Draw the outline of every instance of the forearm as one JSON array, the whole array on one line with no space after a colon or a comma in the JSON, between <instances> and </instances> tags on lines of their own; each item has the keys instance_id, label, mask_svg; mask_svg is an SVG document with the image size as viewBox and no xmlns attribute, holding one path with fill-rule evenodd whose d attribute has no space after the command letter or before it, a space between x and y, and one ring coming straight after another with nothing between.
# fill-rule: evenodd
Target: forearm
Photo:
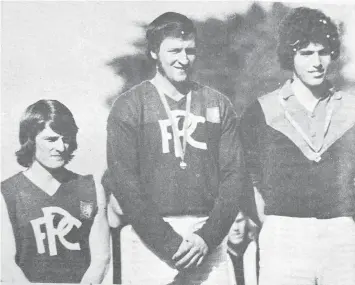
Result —
<instances>
[{"instance_id":1,"label":"forearm","mask_svg":"<svg viewBox=\"0 0 355 285\"><path fill-rule=\"evenodd\" d=\"M1 257L7 262L2 262L2 267L1 272L2 270L1 277L1 282L14 283L20 283L18 284L26 283L30 283L29 281L19 266L13 261L11 261L3 256Z\"/></svg>"},{"instance_id":2,"label":"forearm","mask_svg":"<svg viewBox=\"0 0 355 285\"><path fill-rule=\"evenodd\" d=\"M18 283L29 283L29 282L21 268L17 265L15 261L16 249L16 244L12 226L11 223L4 197L2 194L0 198L1 208L1 236L1 253L2 251L1 257L3 262L1 262L1 282Z\"/></svg>"},{"instance_id":3,"label":"forearm","mask_svg":"<svg viewBox=\"0 0 355 285\"><path fill-rule=\"evenodd\" d=\"M106 273L109 266L110 258L109 256L106 258L102 258L104 259L98 260L96 258L95 262L91 262L91 263L84 275L81 281L82 284L100 284L103 280L106 274Z\"/></svg>"},{"instance_id":4,"label":"forearm","mask_svg":"<svg viewBox=\"0 0 355 285\"><path fill-rule=\"evenodd\" d=\"M213 209L210 213L209 218L201 229L196 232L199 235L204 239L210 249L210 250L218 246L227 234L234 220L238 213L238 201L241 195L244 182L244 172L243 155L239 139L237 120L237 117L228 101L228 105L223 108L221 112L222 116L221 135L219 149L219 183L218 196L215 200Z\"/></svg>"},{"instance_id":5,"label":"forearm","mask_svg":"<svg viewBox=\"0 0 355 285\"><path fill-rule=\"evenodd\" d=\"M121 207L124 214L128 217L128 221L142 240L158 256L169 263L173 255L176 251L182 241L181 236L176 233L169 224L165 222L159 214L157 205L152 200L148 193L145 193L140 182L139 155L138 135L137 132L138 127L131 122L126 122L112 116L110 116L107 129L108 133L107 144L108 174L103 182L105 187L109 187Z\"/></svg>"},{"instance_id":6,"label":"forearm","mask_svg":"<svg viewBox=\"0 0 355 285\"><path fill-rule=\"evenodd\" d=\"M253 220L258 220L253 189L250 178L246 171L244 161L244 155L240 138L240 132L239 119L235 113L229 101L225 101L222 116L221 134L219 150L219 195L215 201L214 206L205 225L197 232L205 241L211 249L219 245L227 234L240 209Z\"/></svg>"},{"instance_id":7,"label":"forearm","mask_svg":"<svg viewBox=\"0 0 355 285\"><path fill-rule=\"evenodd\" d=\"M230 199L224 199L228 196L221 197L216 201L213 209L210 214L208 219L201 229L195 232L204 239L207 244L210 250L212 250L220 244L227 234L233 222L239 211L237 201L234 196L229 196Z\"/></svg>"},{"instance_id":8,"label":"forearm","mask_svg":"<svg viewBox=\"0 0 355 285\"><path fill-rule=\"evenodd\" d=\"M105 193L103 188L100 183L96 179L96 193L98 209L91 228L89 237L90 257L90 264L83 277L82 278L81 283L91 284L96 282L96 284L101 283L107 271L108 266L110 261L111 252L110 247L110 230L107 217L107 203Z\"/></svg>"},{"instance_id":9,"label":"forearm","mask_svg":"<svg viewBox=\"0 0 355 285\"><path fill-rule=\"evenodd\" d=\"M90 247L90 252L91 260L90 265L86 271L80 283L88 283L86 284L95 283L101 283L106 273L110 260L110 239L109 228L107 220L103 213L98 213L91 231L89 239Z\"/></svg>"},{"instance_id":10,"label":"forearm","mask_svg":"<svg viewBox=\"0 0 355 285\"><path fill-rule=\"evenodd\" d=\"M152 251L162 259L169 262L183 240L172 228L169 224L164 221L157 211L157 207L149 197L143 197L137 185L139 183L134 183L132 176L124 175L116 167L110 169L115 171L116 175L113 175L108 179L116 181L116 185L112 192L118 200L123 212L127 218L127 222L131 224L137 234ZM130 179L130 188L121 180L115 177L125 177L125 179Z\"/></svg>"}]
</instances>

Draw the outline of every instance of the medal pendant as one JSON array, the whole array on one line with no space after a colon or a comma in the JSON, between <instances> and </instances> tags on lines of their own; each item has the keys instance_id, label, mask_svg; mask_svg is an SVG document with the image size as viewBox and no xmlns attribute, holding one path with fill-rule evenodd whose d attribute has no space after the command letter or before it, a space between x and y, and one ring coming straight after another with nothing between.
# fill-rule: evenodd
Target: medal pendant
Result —
<instances>
[{"instance_id":1,"label":"medal pendant","mask_svg":"<svg viewBox=\"0 0 355 285\"><path fill-rule=\"evenodd\" d=\"M181 161L180 164L180 168L184 170L185 168L186 170L187 164L183 161Z\"/></svg>"}]
</instances>

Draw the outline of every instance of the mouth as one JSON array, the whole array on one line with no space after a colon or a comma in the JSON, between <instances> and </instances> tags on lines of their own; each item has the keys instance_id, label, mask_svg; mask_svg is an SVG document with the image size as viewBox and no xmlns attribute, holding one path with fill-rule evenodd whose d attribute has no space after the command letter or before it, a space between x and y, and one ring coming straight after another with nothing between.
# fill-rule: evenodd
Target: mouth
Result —
<instances>
[{"instance_id":1,"label":"mouth","mask_svg":"<svg viewBox=\"0 0 355 285\"><path fill-rule=\"evenodd\" d=\"M313 76L313 77L317 78L321 78L324 77L324 71L312 71L310 72Z\"/></svg>"},{"instance_id":2,"label":"mouth","mask_svg":"<svg viewBox=\"0 0 355 285\"><path fill-rule=\"evenodd\" d=\"M187 73L188 69L187 67L180 67L174 66L174 68L181 72L183 72Z\"/></svg>"},{"instance_id":3,"label":"mouth","mask_svg":"<svg viewBox=\"0 0 355 285\"><path fill-rule=\"evenodd\" d=\"M63 156L61 155L51 155L52 158L59 160L63 160Z\"/></svg>"}]
</instances>

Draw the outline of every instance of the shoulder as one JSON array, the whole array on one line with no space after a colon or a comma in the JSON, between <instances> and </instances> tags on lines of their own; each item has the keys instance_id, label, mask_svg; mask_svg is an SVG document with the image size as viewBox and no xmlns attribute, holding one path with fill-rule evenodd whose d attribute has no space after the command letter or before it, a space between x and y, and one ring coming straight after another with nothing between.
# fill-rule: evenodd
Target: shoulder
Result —
<instances>
[{"instance_id":1,"label":"shoulder","mask_svg":"<svg viewBox=\"0 0 355 285\"><path fill-rule=\"evenodd\" d=\"M13 205L13 204L17 199L18 195L23 192L26 187L25 183L26 181L24 176L22 172L20 172L1 182L1 192L4 199L8 205Z\"/></svg>"},{"instance_id":2,"label":"shoulder","mask_svg":"<svg viewBox=\"0 0 355 285\"><path fill-rule=\"evenodd\" d=\"M335 96L336 96L341 99L343 107L348 108L353 111L355 106L355 91L337 91L336 93L335 91Z\"/></svg>"},{"instance_id":3,"label":"shoulder","mask_svg":"<svg viewBox=\"0 0 355 285\"><path fill-rule=\"evenodd\" d=\"M92 174L84 175L79 174L71 171L68 171L68 175L66 183L71 183L75 184L79 187L82 187L91 186L95 184L94 182L94 178Z\"/></svg>"},{"instance_id":4,"label":"shoulder","mask_svg":"<svg viewBox=\"0 0 355 285\"><path fill-rule=\"evenodd\" d=\"M340 91L336 91L333 96L335 100L333 101L335 104L335 111L332 120L335 127L336 125L336 131L354 129L355 123L355 94L348 92Z\"/></svg>"},{"instance_id":5,"label":"shoulder","mask_svg":"<svg viewBox=\"0 0 355 285\"><path fill-rule=\"evenodd\" d=\"M109 121L113 119L117 119L126 122L134 122L135 119L139 114L143 100L143 99L156 92L155 88L150 82L146 80L137 85L133 86L132 88L121 94L117 97L112 106L109 116Z\"/></svg>"},{"instance_id":6,"label":"shoulder","mask_svg":"<svg viewBox=\"0 0 355 285\"><path fill-rule=\"evenodd\" d=\"M243 111L241 118L241 124L244 125L250 126L254 126L260 123L264 118L264 113L259 100L254 100L253 102L246 106L246 107Z\"/></svg>"},{"instance_id":7,"label":"shoulder","mask_svg":"<svg viewBox=\"0 0 355 285\"><path fill-rule=\"evenodd\" d=\"M67 170L69 171L65 174L67 175L64 182L63 181L64 187L73 193L76 193L77 196L82 199L94 199L96 191L95 188L95 183L93 175L89 174L90 175L83 175Z\"/></svg>"},{"instance_id":8,"label":"shoulder","mask_svg":"<svg viewBox=\"0 0 355 285\"><path fill-rule=\"evenodd\" d=\"M5 180L1 182L1 190L2 192L6 192L14 190L19 188L23 185L24 181L24 176L22 172L20 172L16 174Z\"/></svg>"},{"instance_id":9,"label":"shoulder","mask_svg":"<svg viewBox=\"0 0 355 285\"><path fill-rule=\"evenodd\" d=\"M112 110L117 108L122 109L124 108L122 106L126 107L128 106L137 104L139 101L140 97L144 96L144 94L151 93L155 91L155 89L153 85L147 80L146 80L134 86L117 97L112 106Z\"/></svg>"},{"instance_id":10,"label":"shoulder","mask_svg":"<svg viewBox=\"0 0 355 285\"><path fill-rule=\"evenodd\" d=\"M193 90L205 103L208 111L212 111L214 113L216 108L218 108L219 115L223 118L224 117L230 117L228 116L237 117L241 115L236 113L236 111L231 101L227 96L216 90L208 86L202 85L196 82L193 82Z\"/></svg>"},{"instance_id":11,"label":"shoulder","mask_svg":"<svg viewBox=\"0 0 355 285\"><path fill-rule=\"evenodd\" d=\"M253 125L254 126L266 122L267 118L273 117L277 117L281 114L283 114L282 109L279 102L279 96L280 88L261 96L245 108L242 117L242 123L249 125Z\"/></svg>"},{"instance_id":12,"label":"shoulder","mask_svg":"<svg viewBox=\"0 0 355 285\"><path fill-rule=\"evenodd\" d=\"M281 89L282 88L279 88L275 90L264 95L263 95L257 99L258 102L263 109L269 107L275 107L275 103L277 105L279 105L279 97L278 95Z\"/></svg>"},{"instance_id":13,"label":"shoulder","mask_svg":"<svg viewBox=\"0 0 355 285\"><path fill-rule=\"evenodd\" d=\"M211 101L216 101L220 102L221 101L228 104L231 103L228 97L215 89L205 85L203 85L197 82L192 82L192 89L193 91L198 93L205 97L207 99Z\"/></svg>"}]
</instances>

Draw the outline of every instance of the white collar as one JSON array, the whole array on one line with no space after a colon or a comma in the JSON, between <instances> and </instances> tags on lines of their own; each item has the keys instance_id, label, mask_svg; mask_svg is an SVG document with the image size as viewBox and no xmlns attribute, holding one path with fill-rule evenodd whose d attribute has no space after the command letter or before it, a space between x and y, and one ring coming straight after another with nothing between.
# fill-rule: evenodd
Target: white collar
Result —
<instances>
[{"instance_id":1,"label":"white collar","mask_svg":"<svg viewBox=\"0 0 355 285\"><path fill-rule=\"evenodd\" d=\"M31 166L25 171L23 173L28 179L43 191L47 193L48 195L52 196L55 194L59 187L61 183L53 177L51 173L41 165L35 160Z\"/></svg>"},{"instance_id":2,"label":"white collar","mask_svg":"<svg viewBox=\"0 0 355 285\"><path fill-rule=\"evenodd\" d=\"M181 99L185 97L185 95L181 94L171 83L169 80L158 72L157 72L155 76L150 81L157 89L160 93L161 92L166 95L172 99L177 102L181 100Z\"/></svg>"},{"instance_id":3,"label":"white collar","mask_svg":"<svg viewBox=\"0 0 355 285\"><path fill-rule=\"evenodd\" d=\"M312 93L301 81L301 80L294 76L293 83L292 81L291 86L293 93L296 97L300 104L308 111L312 113L313 113L320 100L320 98L316 98Z\"/></svg>"}]
</instances>

